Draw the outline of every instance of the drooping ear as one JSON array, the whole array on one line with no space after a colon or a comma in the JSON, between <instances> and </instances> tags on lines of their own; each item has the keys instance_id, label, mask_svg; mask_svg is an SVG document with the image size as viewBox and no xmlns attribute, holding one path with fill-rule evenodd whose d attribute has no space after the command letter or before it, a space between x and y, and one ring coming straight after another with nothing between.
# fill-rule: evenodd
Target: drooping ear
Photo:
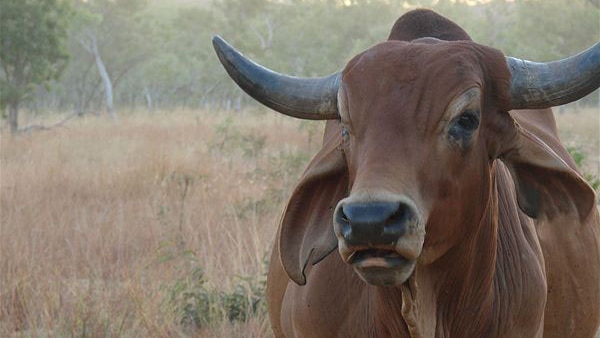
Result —
<instances>
[{"instance_id":1,"label":"drooping ear","mask_svg":"<svg viewBox=\"0 0 600 338\"><path fill-rule=\"evenodd\" d=\"M338 121L329 121L327 127L323 147L309 165L293 193L283 214L279 229L279 249L281 262L289 278L300 285L304 285L306 281L304 270L309 261L313 266L337 248L337 241L333 228L333 212L338 202L348 194L348 178L346 161L341 148L341 127Z\"/></svg>"},{"instance_id":2,"label":"drooping ear","mask_svg":"<svg viewBox=\"0 0 600 338\"><path fill-rule=\"evenodd\" d=\"M512 111L510 115L515 120L516 136L511 144L511 148L501 159L507 164L516 184L518 203L521 209L529 216L533 218L543 217L550 219L559 214L576 213L583 222L595 204L595 193L586 181L579 173L574 162L559 140L553 113L549 110L526 110Z\"/></svg>"}]
</instances>

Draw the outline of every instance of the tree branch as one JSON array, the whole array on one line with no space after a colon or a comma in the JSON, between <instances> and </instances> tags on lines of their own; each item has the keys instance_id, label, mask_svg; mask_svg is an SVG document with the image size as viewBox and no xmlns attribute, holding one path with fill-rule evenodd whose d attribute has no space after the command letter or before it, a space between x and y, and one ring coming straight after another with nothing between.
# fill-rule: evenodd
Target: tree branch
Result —
<instances>
[{"instance_id":1,"label":"tree branch","mask_svg":"<svg viewBox=\"0 0 600 338\"><path fill-rule=\"evenodd\" d=\"M85 113L79 112L76 111L66 117L62 120L56 123L52 124L48 126L42 125L30 125L26 127L22 128L17 131L20 133L27 133L40 130L41 131L47 131L64 125L69 121L75 117L78 116L82 117L81 116L85 115Z\"/></svg>"}]
</instances>

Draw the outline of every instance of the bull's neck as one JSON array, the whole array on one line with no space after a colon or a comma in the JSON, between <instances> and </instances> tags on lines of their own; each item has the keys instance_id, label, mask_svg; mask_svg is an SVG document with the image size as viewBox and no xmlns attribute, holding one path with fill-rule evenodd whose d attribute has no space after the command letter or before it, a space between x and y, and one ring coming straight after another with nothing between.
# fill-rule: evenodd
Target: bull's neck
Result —
<instances>
[{"instance_id":1,"label":"bull's neck","mask_svg":"<svg viewBox=\"0 0 600 338\"><path fill-rule=\"evenodd\" d=\"M390 336L407 336L389 325L389 321L385 322L386 313L397 313L400 306L403 321L410 337L432 337L436 336L467 337L485 336L493 318L494 287L493 283L495 274L498 226L498 197L496 191L494 174L491 172L488 186L489 198L478 224L471 225L469 235L458 245L452 248L442 257L435 262L427 265L418 264L411 278L399 288L378 288L378 297L374 297L382 326L388 326ZM455 320L460 312L460 322Z\"/></svg>"}]
</instances>

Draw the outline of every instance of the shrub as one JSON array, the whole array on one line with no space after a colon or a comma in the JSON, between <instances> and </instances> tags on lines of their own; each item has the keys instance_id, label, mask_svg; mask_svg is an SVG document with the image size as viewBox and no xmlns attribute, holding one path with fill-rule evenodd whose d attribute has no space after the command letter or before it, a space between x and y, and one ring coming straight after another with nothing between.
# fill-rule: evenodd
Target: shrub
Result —
<instances>
[{"instance_id":1,"label":"shrub","mask_svg":"<svg viewBox=\"0 0 600 338\"><path fill-rule=\"evenodd\" d=\"M582 168L585 162L585 155L581 148L576 146L567 146L567 150L579 168ZM593 174L587 173L583 173L584 178L585 178L595 191L598 191L600 187L600 179Z\"/></svg>"},{"instance_id":2,"label":"shrub","mask_svg":"<svg viewBox=\"0 0 600 338\"><path fill-rule=\"evenodd\" d=\"M209 145L210 145L210 150L219 154L226 153L232 153L240 150L245 158L256 158L260 156L264 149L266 144L266 136L263 134L257 134L254 132L245 132L240 129L239 126L234 125L234 121L232 117L228 117L216 125L214 131L214 135Z\"/></svg>"},{"instance_id":3,"label":"shrub","mask_svg":"<svg viewBox=\"0 0 600 338\"><path fill-rule=\"evenodd\" d=\"M169 308L173 310L175 317L182 326L189 330L196 330L223 321L247 321L251 316L266 315L266 303L265 299L267 264L265 260L264 268L258 276L236 276L233 291L228 292L211 288L205 279L203 269L199 266L191 268L188 275L181 277L168 287L168 297L167 301Z\"/></svg>"}]
</instances>

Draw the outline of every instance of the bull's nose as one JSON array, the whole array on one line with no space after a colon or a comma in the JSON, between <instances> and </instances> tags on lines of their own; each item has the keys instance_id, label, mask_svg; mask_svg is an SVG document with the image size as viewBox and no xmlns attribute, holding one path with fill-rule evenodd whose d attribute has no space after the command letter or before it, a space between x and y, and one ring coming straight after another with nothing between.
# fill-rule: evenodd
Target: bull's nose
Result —
<instances>
[{"instance_id":1,"label":"bull's nose","mask_svg":"<svg viewBox=\"0 0 600 338\"><path fill-rule=\"evenodd\" d=\"M415 212L412 207L407 204L400 202L389 202L358 202L346 203L339 207L335 217L339 227L340 233L348 246L363 246L392 245L403 235L409 222L413 220L415 216Z\"/></svg>"}]
</instances>

